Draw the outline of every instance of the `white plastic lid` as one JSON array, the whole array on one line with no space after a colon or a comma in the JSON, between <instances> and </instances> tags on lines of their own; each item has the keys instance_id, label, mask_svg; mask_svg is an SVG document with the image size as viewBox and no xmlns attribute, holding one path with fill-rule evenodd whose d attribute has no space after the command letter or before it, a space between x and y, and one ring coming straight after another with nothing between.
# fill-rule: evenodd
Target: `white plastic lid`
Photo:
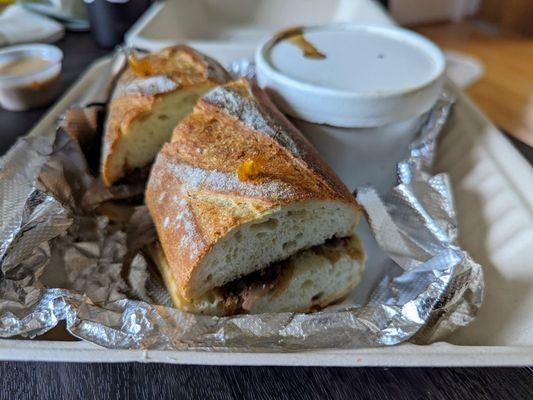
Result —
<instances>
[{"instance_id":1,"label":"white plastic lid","mask_svg":"<svg viewBox=\"0 0 533 400\"><path fill-rule=\"evenodd\" d=\"M441 90L445 61L441 52L432 42L417 34L402 28L353 24L335 24L295 29L278 34L261 45L256 52L257 80L260 86L266 90L281 109L289 115L311 122L343 127L373 127L401 121L418 116L430 109L437 99ZM305 56L303 51L311 49L313 57Z\"/></svg>"}]
</instances>

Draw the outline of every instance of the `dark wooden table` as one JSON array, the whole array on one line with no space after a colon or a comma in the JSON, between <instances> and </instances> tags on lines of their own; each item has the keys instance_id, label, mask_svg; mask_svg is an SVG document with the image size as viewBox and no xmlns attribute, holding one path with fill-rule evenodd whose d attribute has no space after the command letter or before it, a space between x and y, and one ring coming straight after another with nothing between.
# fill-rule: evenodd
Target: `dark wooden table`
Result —
<instances>
[{"instance_id":1,"label":"dark wooden table","mask_svg":"<svg viewBox=\"0 0 533 400\"><path fill-rule=\"evenodd\" d=\"M0 399L103 399L126 398L136 399L205 398L239 399L243 398L264 399L272 398L321 399L368 399L373 398L402 400L423 399L477 399L533 399L533 370L529 368L353 368L277 367L218 367L153 364L94 364L23 362L0 362ZM66 88L71 85L90 63L107 52L96 47L89 35L69 33L59 44L65 54L63 80ZM44 108L22 113L0 112L0 153L4 153L18 137L25 134L45 112ZM517 147L532 161L531 148L517 143Z\"/></svg>"}]
</instances>

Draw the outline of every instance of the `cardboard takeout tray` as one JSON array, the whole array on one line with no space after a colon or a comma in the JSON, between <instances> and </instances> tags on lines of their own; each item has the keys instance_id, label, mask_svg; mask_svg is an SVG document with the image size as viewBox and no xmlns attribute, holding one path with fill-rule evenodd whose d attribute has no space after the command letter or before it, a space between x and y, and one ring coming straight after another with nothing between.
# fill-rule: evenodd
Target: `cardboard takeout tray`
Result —
<instances>
[{"instance_id":1,"label":"cardboard takeout tray","mask_svg":"<svg viewBox=\"0 0 533 400\"><path fill-rule=\"evenodd\" d=\"M255 353L133 350L109 350L86 342L61 340L66 335L55 332L45 335L46 340L0 339L0 359L87 362L121 362L126 361L232 365L310 365L333 366L480 366L533 365L533 173L533 169L511 144L461 92L450 87L457 100L454 112L443 133L437 156L436 172L445 171L449 173L453 186L460 231L460 244L484 269L486 288L484 303L476 320L470 325L454 333L447 341L425 346L407 344L391 347L350 350L327 350L292 353ZM173 43L185 42L226 63L240 57L251 57L257 40L282 26L304 23L322 23L334 21L359 21L391 24L391 20L375 3L363 0L274 0L251 2L242 0L200 1L167 0L155 3L127 34L125 43L149 50L154 50ZM92 64L80 79L31 131L31 135L52 135L58 117L70 104L74 103L93 87L100 76L105 73L111 59L105 58ZM197 19L207 16L205 7L220 7L219 3L237 10L241 9L241 3L255 3L255 12L243 11L240 20L235 13L217 14L218 26L208 26Z\"/></svg>"},{"instance_id":2,"label":"cardboard takeout tray","mask_svg":"<svg viewBox=\"0 0 533 400\"><path fill-rule=\"evenodd\" d=\"M392 347L349 350L327 350L292 353L256 353L134 350L111 350L80 341L6 339L0 340L0 359L90 362L112 362L131 361L197 364L258 365L418 366L527 365L533 363L533 270L531 264L533 250L533 171L528 163L503 136L462 93L451 87L457 99L455 110L446 128L438 150L436 170L449 172L453 184L460 229L460 244L473 258L484 266L486 285L485 301L477 319L469 326L454 333L447 341L426 346L408 344ZM94 85L100 75L105 72L111 59L105 58L92 64L83 76L31 131L30 135L50 135L59 115Z\"/></svg>"}]
</instances>

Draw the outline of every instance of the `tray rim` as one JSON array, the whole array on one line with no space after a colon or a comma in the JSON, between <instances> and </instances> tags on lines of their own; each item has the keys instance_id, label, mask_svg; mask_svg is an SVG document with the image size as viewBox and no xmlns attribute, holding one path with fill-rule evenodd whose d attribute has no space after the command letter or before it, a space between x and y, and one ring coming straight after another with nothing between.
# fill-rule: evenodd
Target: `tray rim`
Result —
<instances>
[{"instance_id":1,"label":"tray rim","mask_svg":"<svg viewBox=\"0 0 533 400\"><path fill-rule=\"evenodd\" d=\"M418 345L407 343L395 346L375 348L315 350L289 353L285 352L267 353L234 352L186 350L180 351L158 350L126 350L109 349L86 342L78 342L20 339L0 339L0 360L25 361L98 362L130 362L208 365L242 365L257 366L261 365L284 366L466 366L524 366L531 365L533 361L533 345L515 346L461 346L439 341L430 345ZM81 76L51 108L29 132L27 136L45 135L49 134L60 115L83 94L84 89L90 86L96 78L96 72L106 66L111 60L111 56L105 56L96 60L87 67ZM484 122L490 125L501 143L506 142L515 155L513 160L521 166L529 166L528 162L512 144L504 139L503 135L472 102L466 95L456 88L452 88L459 99L477 115ZM525 189L520 194L533 198ZM506 170L516 170L512 165L506 165Z\"/></svg>"},{"instance_id":2,"label":"tray rim","mask_svg":"<svg viewBox=\"0 0 533 400\"><path fill-rule=\"evenodd\" d=\"M419 345L408 343L386 347L354 349L329 349L312 351L264 353L184 350L180 351L154 350L109 349L83 341L74 342L38 340L0 339L0 360L21 361L34 361L106 363L127 362L203 365L246 366L334 366L345 367L368 366L397 367L454 367L525 366L530 365L533 359L533 346L460 346L438 341L430 345Z\"/></svg>"}]
</instances>

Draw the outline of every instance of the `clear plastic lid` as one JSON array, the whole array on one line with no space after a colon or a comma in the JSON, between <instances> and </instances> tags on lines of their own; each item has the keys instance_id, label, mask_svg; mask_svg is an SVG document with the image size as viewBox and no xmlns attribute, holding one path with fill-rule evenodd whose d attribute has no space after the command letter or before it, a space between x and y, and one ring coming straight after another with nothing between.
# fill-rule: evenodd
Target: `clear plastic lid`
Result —
<instances>
[{"instance_id":1,"label":"clear plastic lid","mask_svg":"<svg viewBox=\"0 0 533 400\"><path fill-rule=\"evenodd\" d=\"M61 50L55 46L44 44L25 44L27 45L12 46L0 50L0 70L1 72L1 67L19 60L34 58L46 61L38 67L21 73L4 74L0 72L0 88L1 87L22 85L37 81L40 81L48 79L59 73L63 54Z\"/></svg>"}]
</instances>

